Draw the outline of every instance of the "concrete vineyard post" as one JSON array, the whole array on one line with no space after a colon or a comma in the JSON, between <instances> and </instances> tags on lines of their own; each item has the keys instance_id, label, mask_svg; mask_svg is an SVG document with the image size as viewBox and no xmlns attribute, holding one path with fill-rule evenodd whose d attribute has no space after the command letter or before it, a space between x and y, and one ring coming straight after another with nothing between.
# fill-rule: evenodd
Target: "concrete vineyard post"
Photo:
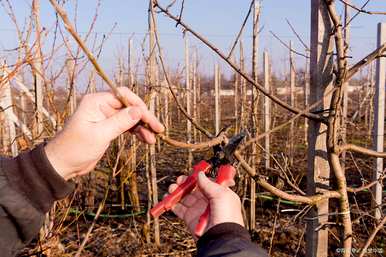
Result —
<instances>
[{"instance_id":1,"label":"concrete vineyard post","mask_svg":"<svg viewBox=\"0 0 386 257\"><path fill-rule=\"evenodd\" d=\"M290 86L289 91L290 101L289 101L291 106L295 106L295 88L296 78L295 63L292 46L292 41L290 41L289 46L289 50L290 80ZM294 157L294 153L295 129L295 124L293 120L290 125L289 142L289 160L291 167L293 164Z\"/></svg>"},{"instance_id":2,"label":"concrete vineyard post","mask_svg":"<svg viewBox=\"0 0 386 257\"><path fill-rule=\"evenodd\" d=\"M215 81L215 88L214 92L215 104L215 134L217 135L219 133L220 129L221 112L220 111L220 80L221 76L220 73L219 66L216 62L215 67L215 73L214 77Z\"/></svg>"},{"instance_id":3,"label":"concrete vineyard post","mask_svg":"<svg viewBox=\"0 0 386 257\"><path fill-rule=\"evenodd\" d=\"M197 57L197 51L196 49L193 53L193 57L192 74L192 84L193 90L192 88L193 98L193 107L192 105L193 113L193 119L196 120L197 120L197 64L198 66ZM196 127L193 127L193 138L194 142L197 142L197 131Z\"/></svg>"},{"instance_id":4,"label":"concrete vineyard post","mask_svg":"<svg viewBox=\"0 0 386 257\"><path fill-rule=\"evenodd\" d=\"M386 76L386 57L382 57L377 59L376 74L376 81L374 103L374 127L373 131L374 139L374 150L380 152L384 152L384 142L385 120L385 98ZM379 220L382 216L382 186L381 182L379 182L373 187L374 197L373 206L378 208L375 208L375 218ZM378 36L377 43L378 47L386 42L386 23L378 23ZM383 172L383 158L376 158L376 168L374 172L373 179L375 181L380 179L380 177Z\"/></svg>"},{"instance_id":5,"label":"concrete vineyard post","mask_svg":"<svg viewBox=\"0 0 386 257\"><path fill-rule=\"evenodd\" d=\"M192 92L191 83L191 77L189 49L189 43L188 34L185 34L185 85L186 107L186 111L189 116L192 116L192 104L191 99L192 101L191 95L192 97L191 90ZM187 143L192 143L192 124L187 118L186 123ZM187 167L188 171L190 171L192 167L192 165L193 157L192 152L189 148L188 152L188 156Z\"/></svg>"},{"instance_id":6,"label":"concrete vineyard post","mask_svg":"<svg viewBox=\"0 0 386 257\"><path fill-rule=\"evenodd\" d=\"M311 40L310 44L311 48L310 57L310 95L309 99L310 104L323 99L321 104L314 109L317 110L324 110L330 107L331 96L326 94L332 87L333 61L332 41L330 35L332 29L332 25L328 13L327 8L323 0L311 0ZM314 195L322 190L318 185L329 186L330 170L329 164L327 160L326 132L327 126L318 121L313 120L309 120L308 147L307 184L307 191L308 195ZM328 232L327 228L322 228L317 231L314 231L319 225L328 222L328 215L324 215L329 212L328 199L319 202L309 213L309 217L319 217L307 221L306 234L306 256L313 257L328 257Z\"/></svg>"},{"instance_id":7,"label":"concrete vineyard post","mask_svg":"<svg viewBox=\"0 0 386 257\"><path fill-rule=\"evenodd\" d=\"M271 91L270 86L270 77L271 79L270 71L270 64L269 55L267 51L264 51L263 56L264 79L264 88L269 92ZM271 124L271 104L270 99L266 96L264 96L264 133L268 132L270 130ZM264 144L265 150L265 167L267 170L270 166L270 135L266 135Z\"/></svg>"},{"instance_id":8,"label":"concrete vineyard post","mask_svg":"<svg viewBox=\"0 0 386 257\"><path fill-rule=\"evenodd\" d=\"M16 132L16 126L12 117L15 116L13 110L13 103L10 81L6 81L0 89L0 110L4 110L5 126L5 132L3 142L4 148L6 153L10 148L12 156L17 156L19 152L17 143ZM5 78L7 75L4 68L7 64L5 62L1 64L0 71L0 78Z\"/></svg>"}]
</instances>

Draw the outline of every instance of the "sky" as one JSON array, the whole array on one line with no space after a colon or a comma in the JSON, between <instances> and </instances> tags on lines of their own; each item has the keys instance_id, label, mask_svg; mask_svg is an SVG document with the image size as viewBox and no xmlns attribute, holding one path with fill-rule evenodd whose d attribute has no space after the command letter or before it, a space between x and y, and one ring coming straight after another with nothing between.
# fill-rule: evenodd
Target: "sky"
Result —
<instances>
[{"instance_id":1,"label":"sky","mask_svg":"<svg viewBox=\"0 0 386 257\"><path fill-rule=\"evenodd\" d=\"M285 42L292 40L295 49L304 53L304 49L298 41L286 23L287 18L306 42L310 41L310 0L262 0L262 12L260 21L261 29L259 42L260 58L264 49L271 54L274 73L283 74L288 71L288 50L279 43L270 33L271 30ZM100 61L107 70L113 70L119 57L126 55L128 38L132 36L137 56L141 55L141 44L147 32L147 15L148 1L142 0L101 0L101 5L94 31L100 36L110 31L112 27L116 24L113 34L106 43ZM185 0L183 19L194 29L204 35L222 50L228 52L247 12L250 4L250 0ZM377 23L386 21L386 16L360 15L352 22L352 43L350 51L352 58L350 62L354 62L375 48ZM181 28L176 28L175 23L159 13L158 21L161 43L165 53L168 65L175 68L183 66L184 60L184 42ZM0 8L0 56L10 55L9 49L16 48L17 39L13 24L6 14L4 8ZM200 71L211 74L215 62L220 62L225 73L230 71L222 61L203 44L189 36L191 48L198 48L200 59ZM86 32L93 18L97 4L97 0L78 0L77 28L79 32ZM9 0L12 4L18 20L21 26L29 16L31 0ZM54 12L48 0L41 0L41 11L42 25L52 31L55 19ZM243 38L247 62L251 63L251 22L248 22ZM370 10L381 10L386 11L386 0L372 0L366 8ZM66 9L72 19L74 16L74 0L67 0ZM299 68L304 64L304 57L296 57ZM45 41L45 47L49 47L52 38L48 37ZM364 4L364 0L355 0L354 3L358 6ZM159 1L166 6L170 0ZM178 14L178 8L174 8L174 13ZM178 0L177 7L182 2ZM342 15L342 9L338 10Z\"/></svg>"}]
</instances>

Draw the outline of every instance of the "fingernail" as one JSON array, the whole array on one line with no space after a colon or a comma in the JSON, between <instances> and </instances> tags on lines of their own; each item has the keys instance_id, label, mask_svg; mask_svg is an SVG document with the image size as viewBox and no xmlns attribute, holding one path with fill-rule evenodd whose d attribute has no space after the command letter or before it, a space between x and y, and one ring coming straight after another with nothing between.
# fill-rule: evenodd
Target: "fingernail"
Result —
<instances>
[{"instance_id":1,"label":"fingernail","mask_svg":"<svg viewBox=\"0 0 386 257\"><path fill-rule=\"evenodd\" d=\"M132 120L139 120L141 117L141 112L139 108L133 107L129 107L128 109L128 113Z\"/></svg>"},{"instance_id":2,"label":"fingernail","mask_svg":"<svg viewBox=\"0 0 386 257\"><path fill-rule=\"evenodd\" d=\"M204 173L205 172L200 171L198 175L199 178L204 179L206 177Z\"/></svg>"}]
</instances>

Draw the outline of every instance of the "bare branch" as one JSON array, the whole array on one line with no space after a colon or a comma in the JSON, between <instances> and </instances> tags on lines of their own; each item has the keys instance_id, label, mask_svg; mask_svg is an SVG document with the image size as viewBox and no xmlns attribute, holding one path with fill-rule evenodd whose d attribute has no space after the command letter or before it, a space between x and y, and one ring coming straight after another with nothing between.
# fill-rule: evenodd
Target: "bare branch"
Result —
<instances>
[{"instance_id":1,"label":"bare branch","mask_svg":"<svg viewBox=\"0 0 386 257\"><path fill-rule=\"evenodd\" d=\"M162 49L160 43L159 34L157 29L155 29L155 37L156 45L158 50L160 63L164 74L167 85L176 103L178 108L184 115L195 127L209 138L212 138L213 136L211 133L202 126L188 114L184 107L182 106L177 97L171 85L170 81L169 76L166 69L163 57ZM155 17L152 17L152 18L154 22L156 21ZM154 16L154 13L150 14ZM157 26L154 27L157 28Z\"/></svg>"},{"instance_id":2,"label":"bare branch","mask_svg":"<svg viewBox=\"0 0 386 257\"><path fill-rule=\"evenodd\" d=\"M375 157L380 158L386 158L386 152L378 152L374 150L369 149L359 146L352 144L346 144L340 147L339 148L340 153L346 151L350 151L360 153L366 155Z\"/></svg>"},{"instance_id":3,"label":"bare branch","mask_svg":"<svg viewBox=\"0 0 386 257\"><path fill-rule=\"evenodd\" d=\"M177 0L173 0L168 4L167 9L169 9L175 4Z\"/></svg>"},{"instance_id":4,"label":"bare branch","mask_svg":"<svg viewBox=\"0 0 386 257\"><path fill-rule=\"evenodd\" d=\"M385 178L385 174L383 174L379 179L371 182L367 184L360 187L355 188L349 187L347 189L348 192L352 193L356 193L369 189L375 185L375 184L379 183Z\"/></svg>"},{"instance_id":5,"label":"bare branch","mask_svg":"<svg viewBox=\"0 0 386 257\"><path fill-rule=\"evenodd\" d=\"M130 106L126 98L123 97L118 90L117 87L113 81L111 81L107 75L98 63L96 59L91 52L86 46L82 40L76 32L74 28L68 19L66 13L58 4L55 0L49 0L59 15L62 19L68 32L70 33L87 56L97 72L101 77L109 86L117 98L126 106ZM198 149L200 145L204 148L208 148L206 147L215 141L206 144L202 143L197 145L190 145L185 143L179 142L175 140L169 139L164 135L158 134L165 142L187 148Z\"/></svg>"},{"instance_id":6,"label":"bare branch","mask_svg":"<svg viewBox=\"0 0 386 257\"><path fill-rule=\"evenodd\" d=\"M228 59L232 57L234 50L242 34L246 24L248 20L251 13L254 2L254 0L252 0L250 4L248 12L245 18L239 31L237 36L236 37L227 58L229 58Z\"/></svg>"},{"instance_id":7,"label":"bare branch","mask_svg":"<svg viewBox=\"0 0 386 257\"><path fill-rule=\"evenodd\" d=\"M383 228L386 223L386 215L379 223L373 231L372 233L365 244L360 253L359 257L363 257L367 252L367 250L370 245L374 239L377 233Z\"/></svg>"},{"instance_id":8,"label":"bare branch","mask_svg":"<svg viewBox=\"0 0 386 257\"><path fill-rule=\"evenodd\" d=\"M339 193L335 191L327 191L322 194L315 195L311 196L292 195L273 186L267 182L265 177L256 173L256 170L249 166L247 162L243 159L239 151L236 151L234 155L244 169L256 182L266 190L279 197L283 199L292 201L305 204L313 205L322 200L328 198L336 198L341 197Z\"/></svg>"},{"instance_id":9,"label":"bare branch","mask_svg":"<svg viewBox=\"0 0 386 257\"><path fill-rule=\"evenodd\" d=\"M345 25L343 29L344 30L346 30L347 27L348 29L348 27L355 18L359 16L358 15L362 12L357 11L357 13L353 15L349 21L345 21ZM366 2L362 5L361 9L365 8L370 2L370 0L366 0Z\"/></svg>"},{"instance_id":10,"label":"bare branch","mask_svg":"<svg viewBox=\"0 0 386 257\"><path fill-rule=\"evenodd\" d=\"M114 82L111 80L100 66L97 61L93 55L76 32L75 28L74 27L69 20L67 15L63 8L55 1L57 0L49 0L52 5L56 11L62 19L67 30L72 36L85 53L97 72L101 77L108 85L116 96L125 106L129 106L129 103L126 98L122 96Z\"/></svg>"},{"instance_id":11,"label":"bare branch","mask_svg":"<svg viewBox=\"0 0 386 257\"><path fill-rule=\"evenodd\" d=\"M385 12L375 11L369 11L364 9L364 7L362 7L360 8L344 0L339 0L339 1L355 10L359 12L359 13L363 13L371 15L386 15L386 10Z\"/></svg>"},{"instance_id":12,"label":"bare branch","mask_svg":"<svg viewBox=\"0 0 386 257\"><path fill-rule=\"evenodd\" d=\"M185 0L182 0L182 1L179 13L178 20L175 26L176 27L179 25L182 18L183 10L184 10ZM169 5L170 7L170 4Z\"/></svg>"},{"instance_id":13,"label":"bare branch","mask_svg":"<svg viewBox=\"0 0 386 257\"><path fill-rule=\"evenodd\" d=\"M305 54L299 52L291 48L284 42L272 31L269 32L284 46L289 50L294 53L303 57L308 58L306 59L311 58Z\"/></svg>"},{"instance_id":14,"label":"bare branch","mask_svg":"<svg viewBox=\"0 0 386 257\"><path fill-rule=\"evenodd\" d=\"M288 19L286 19L287 24L289 25L292 31L303 46L304 47L306 51L310 51L309 47L308 46L303 40L300 36L296 31L294 27L292 25Z\"/></svg>"},{"instance_id":15,"label":"bare branch","mask_svg":"<svg viewBox=\"0 0 386 257\"><path fill-rule=\"evenodd\" d=\"M161 6L156 1L155 5L161 12L165 14L170 18L175 21L179 21L179 23L185 30L189 32L215 52L218 55L226 62L239 74L252 85L266 96L270 98L271 100L285 109L296 114L301 113L302 110L292 106L281 100L275 96L266 91L263 86L256 82L247 74L241 71L240 67L239 67L229 59L220 50L201 35L195 31L186 24L181 20L177 17L172 14L167 10ZM314 120L324 122L324 121L319 115L312 113L305 113L301 116Z\"/></svg>"},{"instance_id":16,"label":"bare branch","mask_svg":"<svg viewBox=\"0 0 386 257\"><path fill-rule=\"evenodd\" d=\"M378 58L383 57L384 52L386 52L386 43L385 43L364 58L351 67L348 71L346 76L345 81L347 81L353 77L359 70L373 61Z\"/></svg>"},{"instance_id":17,"label":"bare branch","mask_svg":"<svg viewBox=\"0 0 386 257\"><path fill-rule=\"evenodd\" d=\"M245 143L239 149L240 152L253 143L262 139L269 135L282 129L290 124L300 117L301 117L302 113L299 113L291 118L291 119L275 127L270 130L265 132L258 135L254 138L252 138ZM320 99L320 100L305 108L304 109L302 112L304 113L308 112L312 109L320 104L323 100L324 99ZM326 93L326 97L327 96L335 91L335 89L333 89Z\"/></svg>"}]
</instances>

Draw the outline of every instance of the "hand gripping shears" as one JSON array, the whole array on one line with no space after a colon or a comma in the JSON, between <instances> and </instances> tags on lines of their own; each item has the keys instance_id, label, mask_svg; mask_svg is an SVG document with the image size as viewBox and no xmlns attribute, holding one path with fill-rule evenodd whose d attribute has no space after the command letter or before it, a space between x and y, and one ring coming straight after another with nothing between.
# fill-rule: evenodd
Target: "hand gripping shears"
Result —
<instances>
[{"instance_id":1,"label":"hand gripping shears","mask_svg":"<svg viewBox=\"0 0 386 257\"><path fill-rule=\"evenodd\" d=\"M215 178L216 183L223 185L233 181L236 171L233 165L236 161L233 154L246 135L246 133L242 132L229 139L228 143L223 143L213 147L214 153L213 157L208 160L202 160L193 166L193 173L180 185L172 193L168 195L160 202L155 205L150 211L151 215L154 217L158 217L165 212L170 210L196 187L199 172L203 172L211 177ZM210 209L208 204L208 206L201 216L195 230L195 235L202 235L208 223L209 219Z\"/></svg>"}]
</instances>

